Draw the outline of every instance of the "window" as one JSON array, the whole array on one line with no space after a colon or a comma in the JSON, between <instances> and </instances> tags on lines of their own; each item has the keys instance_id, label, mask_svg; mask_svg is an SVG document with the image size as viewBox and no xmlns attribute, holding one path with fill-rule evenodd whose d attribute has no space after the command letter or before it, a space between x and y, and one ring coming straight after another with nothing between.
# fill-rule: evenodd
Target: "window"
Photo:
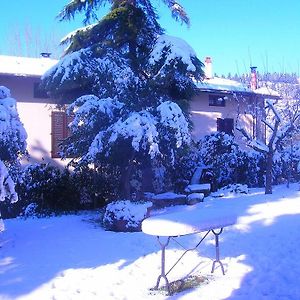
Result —
<instances>
[{"instance_id":1,"label":"window","mask_svg":"<svg viewBox=\"0 0 300 300\"><path fill-rule=\"evenodd\" d=\"M234 120L231 118L227 118L223 119L219 118L217 120L217 131L227 133L225 134L233 135L234 131Z\"/></svg>"},{"instance_id":2,"label":"window","mask_svg":"<svg viewBox=\"0 0 300 300\"><path fill-rule=\"evenodd\" d=\"M70 134L69 127L68 129L68 124L72 121L73 117L72 116L68 116L65 111L52 111L51 116L51 133L52 137L51 150L51 157L54 158L60 158L59 151L60 153L60 145L64 139L66 139Z\"/></svg>"},{"instance_id":3,"label":"window","mask_svg":"<svg viewBox=\"0 0 300 300\"><path fill-rule=\"evenodd\" d=\"M227 96L226 98L226 96L218 95L209 95L209 106L214 106L225 107L226 103Z\"/></svg>"},{"instance_id":4,"label":"window","mask_svg":"<svg viewBox=\"0 0 300 300\"><path fill-rule=\"evenodd\" d=\"M34 85L33 90L33 94L34 98L40 98L45 99L49 98L48 94L47 94L46 90L45 90L40 87L40 83L39 82L35 82Z\"/></svg>"}]
</instances>

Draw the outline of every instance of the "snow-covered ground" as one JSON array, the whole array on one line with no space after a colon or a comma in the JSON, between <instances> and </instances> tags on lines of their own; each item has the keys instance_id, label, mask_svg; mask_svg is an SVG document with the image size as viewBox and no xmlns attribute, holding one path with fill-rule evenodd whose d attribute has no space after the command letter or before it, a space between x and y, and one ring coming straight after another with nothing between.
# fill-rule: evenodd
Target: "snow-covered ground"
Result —
<instances>
[{"instance_id":1,"label":"snow-covered ground","mask_svg":"<svg viewBox=\"0 0 300 300\"><path fill-rule=\"evenodd\" d=\"M247 299L296 300L300 299L300 194L298 185L293 185L289 190L283 186L275 187L273 195L265 195L261 189L250 189L250 194L234 196L215 200L232 202L239 213L238 224L226 228L220 239L221 257L225 267L226 275L222 275L220 268L210 275L211 266L214 255L214 243L213 236L208 237L198 250L188 253L169 275L171 281L187 275L195 274L207 277L206 282L197 287L169 296L161 292L151 292L150 288L154 286L160 271L160 252L155 237L140 233L119 233L104 231L98 222L99 216L94 212L83 213L79 215L36 219L17 219L5 220L6 230L0 237L0 299L106 299L126 299L130 300L141 299L213 299ZM175 261L183 251L176 243L171 243L167 251L167 266ZM180 242L191 246L199 239L199 235L180 237Z\"/></svg>"}]
</instances>

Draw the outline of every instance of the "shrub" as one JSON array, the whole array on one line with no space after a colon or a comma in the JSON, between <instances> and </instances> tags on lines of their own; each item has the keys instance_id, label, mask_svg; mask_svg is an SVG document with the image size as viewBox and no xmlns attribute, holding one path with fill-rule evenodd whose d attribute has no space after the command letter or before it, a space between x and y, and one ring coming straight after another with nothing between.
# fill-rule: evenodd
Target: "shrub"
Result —
<instances>
[{"instance_id":1,"label":"shrub","mask_svg":"<svg viewBox=\"0 0 300 300\"><path fill-rule=\"evenodd\" d=\"M235 183L247 184L250 186L257 186L263 184L264 165L262 155L253 151L242 151L238 145L234 140L234 137L221 132L217 132L206 136L199 141L199 154L201 163L209 168L211 173L211 181L212 189L215 190L220 187Z\"/></svg>"},{"instance_id":2,"label":"shrub","mask_svg":"<svg viewBox=\"0 0 300 300\"><path fill-rule=\"evenodd\" d=\"M148 213L148 209L152 206L152 202L133 202L129 200L120 200L108 204L105 211L103 219L103 223L104 227L108 230L117 231L124 231L122 232L131 231L141 231L141 222L147 217Z\"/></svg>"},{"instance_id":3,"label":"shrub","mask_svg":"<svg viewBox=\"0 0 300 300\"><path fill-rule=\"evenodd\" d=\"M29 203L34 203L36 206L34 212L38 215L48 215L54 213L59 213L76 210L81 208L79 192L71 174L67 169L62 170L62 171L55 167L48 164L34 164L26 167L23 172L21 181L17 186L19 197L23 204L23 207L27 207Z\"/></svg>"}]
</instances>

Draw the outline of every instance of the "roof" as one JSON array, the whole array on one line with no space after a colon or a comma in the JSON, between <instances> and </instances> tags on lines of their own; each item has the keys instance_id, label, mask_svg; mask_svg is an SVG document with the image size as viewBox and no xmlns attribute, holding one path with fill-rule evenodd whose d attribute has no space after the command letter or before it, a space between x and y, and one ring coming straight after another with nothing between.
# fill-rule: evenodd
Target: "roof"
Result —
<instances>
[{"instance_id":1,"label":"roof","mask_svg":"<svg viewBox=\"0 0 300 300\"><path fill-rule=\"evenodd\" d=\"M252 93L253 91L241 83L233 80L223 78L215 77L210 79L206 79L201 82L197 82L197 86L201 91L214 92L218 91L221 92L233 93L232 92Z\"/></svg>"},{"instance_id":2,"label":"roof","mask_svg":"<svg viewBox=\"0 0 300 300\"><path fill-rule=\"evenodd\" d=\"M267 87L261 87L253 91L257 94L266 95L268 95L277 97L281 97L280 96L278 92L271 89Z\"/></svg>"},{"instance_id":3,"label":"roof","mask_svg":"<svg viewBox=\"0 0 300 300\"><path fill-rule=\"evenodd\" d=\"M203 92L210 92L215 93L217 92L222 93L233 94L233 93L253 95L254 94L262 95L262 96L274 98L274 97L278 98L279 94L275 91L267 88L261 88L254 90L250 89L249 87L244 84L240 82L228 79L216 77L210 79L206 79L201 82L197 82L196 84L199 90Z\"/></svg>"},{"instance_id":4,"label":"roof","mask_svg":"<svg viewBox=\"0 0 300 300\"><path fill-rule=\"evenodd\" d=\"M58 60L43 57L39 58L22 57L12 56L8 56L0 55L0 74L20 76L28 76L39 77L43 75L46 71L58 62Z\"/></svg>"},{"instance_id":5,"label":"roof","mask_svg":"<svg viewBox=\"0 0 300 300\"><path fill-rule=\"evenodd\" d=\"M40 77L48 70L56 64L59 61L54 59L44 57L36 58L25 57L9 56L0 55L0 74L19 76L32 77ZM196 84L199 90L203 92L213 92L226 93L233 94L231 93L248 94L258 94L263 96L267 96L273 98L278 98L279 96L277 92L266 88L260 88L254 91L245 85L237 81L232 80L218 77L215 77L211 79L206 79L200 82L197 82Z\"/></svg>"}]
</instances>

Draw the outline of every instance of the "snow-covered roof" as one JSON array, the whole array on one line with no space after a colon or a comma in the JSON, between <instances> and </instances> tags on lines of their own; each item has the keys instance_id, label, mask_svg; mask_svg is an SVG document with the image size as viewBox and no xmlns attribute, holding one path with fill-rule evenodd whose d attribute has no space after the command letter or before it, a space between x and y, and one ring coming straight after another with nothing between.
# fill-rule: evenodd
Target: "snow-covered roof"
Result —
<instances>
[{"instance_id":1,"label":"snow-covered roof","mask_svg":"<svg viewBox=\"0 0 300 300\"><path fill-rule=\"evenodd\" d=\"M231 93L235 93L258 94L264 96L268 96L272 98L275 97L279 97L279 94L275 91L265 87L259 88L255 90L250 89L249 87L244 84L240 82L228 79L216 77L209 79L205 79L201 82L196 83L197 87L202 91L207 92L212 92Z\"/></svg>"},{"instance_id":2,"label":"snow-covered roof","mask_svg":"<svg viewBox=\"0 0 300 300\"><path fill-rule=\"evenodd\" d=\"M3 74L19 76L30 76L39 77L43 75L48 69L55 65L58 61L53 59L41 57L41 58L20 57L14 56L6 56L0 55L0 74Z\"/></svg>"},{"instance_id":3,"label":"snow-covered roof","mask_svg":"<svg viewBox=\"0 0 300 300\"><path fill-rule=\"evenodd\" d=\"M254 93L258 94L267 95L278 97L280 97L279 93L278 92L267 87L261 87L259 88L255 90L254 89Z\"/></svg>"},{"instance_id":4,"label":"snow-covered roof","mask_svg":"<svg viewBox=\"0 0 300 300\"><path fill-rule=\"evenodd\" d=\"M206 79L201 82L197 82L197 87L202 91L211 91L230 92L235 92L252 93L253 91L249 88L241 83L240 82L228 79L216 77L210 79Z\"/></svg>"}]
</instances>

